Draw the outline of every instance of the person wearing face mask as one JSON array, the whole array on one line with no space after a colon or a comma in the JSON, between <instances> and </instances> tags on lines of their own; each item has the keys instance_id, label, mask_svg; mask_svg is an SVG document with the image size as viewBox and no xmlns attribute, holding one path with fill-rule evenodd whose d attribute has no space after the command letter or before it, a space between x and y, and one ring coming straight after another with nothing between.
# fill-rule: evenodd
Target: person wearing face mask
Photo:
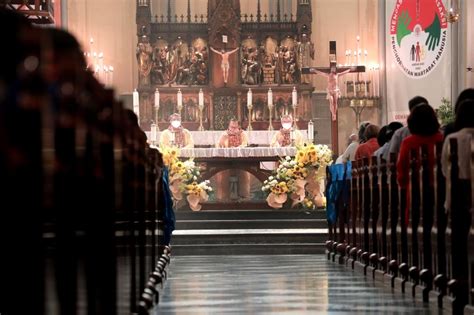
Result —
<instances>
[{"instance_id":1,"label":"person wearing face mask","mask_svg":"<svg viewBox=\"0 0 474 315\"><path fill-rule=\"evenodd\" d=\"M219 183L216 188L215 195L217 200L233 200L246 199L250 198L250 173L245 171L232 169L223 171L215 175L216 182ZM227 130L222 133L217 144L217 148L229 148L246 147L248 144L248 139L246 133L240 128L239 123L236 119L231 119Z\"/></svg>"},{"instance_id":2,"label":"person wearing face mask","mask_svg":"<svg viewBox=\"0 0 474 315\"><path fill-rule=\"evenodd\" d=\"M180 148L193 148L194 144L191 133L181 125L181 119L180 114L174 113L169 117L170 122L170 126L160 134L160 146L163 147L172 147L172 146Z\"/></svg>"},{"instance_id":3,"label":"person wearing face mask","mask_svg":"<svg viewBox=\"0 0 474 315\"><path fill-rule=\"evenodd\" d=\"M229 123L229 127L221 136L218 142L217 146L222 148L237 147L246 147L248 144L248 140L247 136L244 131L240 128L239 123L236 119L231 119Z\"/></svg>"},{"instance_id":4,"label":"person wearing face mask","mask_svg":"<svg viewBox=\"0 0 474 315\"><path fill-rule=\"evenodd\" d=\"M271 141L270 145L273 147L298 146L303 145L303 138L301 132L293 128L293 120L291 115L282 115L281 120L282 128L276 132Z\"/></svg>"}]
</instances>

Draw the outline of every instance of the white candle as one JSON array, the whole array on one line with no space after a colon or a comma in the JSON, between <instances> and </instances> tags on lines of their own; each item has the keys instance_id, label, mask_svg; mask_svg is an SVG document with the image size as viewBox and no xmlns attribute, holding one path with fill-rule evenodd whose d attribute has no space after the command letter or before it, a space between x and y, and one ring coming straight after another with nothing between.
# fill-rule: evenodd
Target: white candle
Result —
<instances>
[{"instance_id":1,"label":"white candle","mask_svg":"<svg viewBox=\"0 0 474 315\"><path fill-rule=\"evenodd\" d=\"M158 89L159 88L156 88L154 96L154 105L157 110L160 106L160 93Z\"/></svg>"},{"instance_id":2,"label":"white candle","mask_svg":"<svg viewBox=\"0 0 474 315\"><path fill-rule=\"evenodd\" d=\"M140 121L139 117L139 94L137 90L135 89L133 93L133 110L136 115L137 115L138 119L138 121Z\"/></svg>"},{"instance_id":3,"label":"white candle","mask_svg":"<svg viewBox=\"0 0 474 315\"><path fill-rule=\"evenodd\" d=\"M292 92L292 106L295 106L293 107L297 106L297 91L295 86L294 85Z\"/></svg>"},{"instance_id":4,"label":"white candle","mask_svg":"<svg viewBox=\"0 0 474 315\"><path fill-rule=\"evenodd\" d=\"M273 100L272 91L270 87L267 94L268 100L268 104L269 106L273 106Z\"/></svg>"},{"instance_id":5,"label":"white candle","mask_svg":"<svg viewBox=\"0 0 474 315\"><path fill-rule=\"evenodd\" d=\"M151 124L151 141L157 141L157 129L156 124L152 123L154 124Z\"/></svg>"},{"instance_id":6,"label":"white candle","mask_svg":"<svg viewBox=\"0 0 474 315\"><path fill-rule=\"evenodd\" d=\"M199 90L198 100L198 104L200 108L203 108L204 104L204 95L202 89Z\"/></svg>"},{"instance_id":7,"label":"white candle","mask_svg":"<svg viewBox=\"0 0 474 315\"><path fill-rule=\"evenodd\" d=\"M182 93L180 89L178 89L177 96L177 103L178 109L181 109L182 107Z\"/></svg>"},{"instance_id":8,"label":"white candle","mask_svg":"<svg viewBox=\"0 0 474 315\"><path fill-rule=\"evenodd\" d=\"M308 140L311 142L313 142L314 132L314 125L311 119L308 123L307 136Z\"/></svg>"},{"instance_id":9,"label":"white candle","mask_svg":"<svg viewBox=\"0 0 474 315\"><path fill-rule=\"evenodd\" d=\"M247 93L247 106L252 105L252 92L250 88L249 89Z\"/></svg>"}]
</instances>

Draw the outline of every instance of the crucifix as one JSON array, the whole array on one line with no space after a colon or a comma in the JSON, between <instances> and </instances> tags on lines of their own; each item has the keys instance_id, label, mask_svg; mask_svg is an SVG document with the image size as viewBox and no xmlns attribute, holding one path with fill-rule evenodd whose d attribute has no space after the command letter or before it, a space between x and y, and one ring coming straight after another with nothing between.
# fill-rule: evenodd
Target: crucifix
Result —
<instances>
[{"instance_id":1,"label":"crucifix","mask_svg":"<svg viewBox=\"0 0 474 315\"><path fill-rule=\"evenodd\" d=\"M328 99L332 116L331 132L332 136L332 146L333 152L338 153L338 135L337 112L337 103L341 93L338 84L338 77L350 73L354 73L365 72L365 66L363 66L337 67L336 48L336 41L329 41L329 67L310 67L302 68L302 74L318 74L326 77L328 81L327 90L327 99Z\"/></svg>"}]
</instances>

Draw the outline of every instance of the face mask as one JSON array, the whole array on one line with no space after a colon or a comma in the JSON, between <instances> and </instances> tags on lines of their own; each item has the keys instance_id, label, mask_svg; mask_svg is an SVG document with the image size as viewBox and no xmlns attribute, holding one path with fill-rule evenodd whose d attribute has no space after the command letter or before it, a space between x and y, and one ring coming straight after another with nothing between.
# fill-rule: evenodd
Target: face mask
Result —
<instances>
[{"instance_id":1,"label":"face mask","mask_svg":"<svg viewBox=\"0 0 474 315\"><path fill-rule=\"evenodd\" d=\"M176 128L180 127L181 123L181 121L177 120L171 122L172 127Z\"/></svg>"},{"instance_id":2,"label":"face mask","mask_svg":"<svg viewBox=\"0 0 474 315\"><path fill-rule=\"evenodd\" d=\"M288 130L289 129L292 127L292 123L283 123L282 126L283 128Z\"/></svg>"}]
</instances>

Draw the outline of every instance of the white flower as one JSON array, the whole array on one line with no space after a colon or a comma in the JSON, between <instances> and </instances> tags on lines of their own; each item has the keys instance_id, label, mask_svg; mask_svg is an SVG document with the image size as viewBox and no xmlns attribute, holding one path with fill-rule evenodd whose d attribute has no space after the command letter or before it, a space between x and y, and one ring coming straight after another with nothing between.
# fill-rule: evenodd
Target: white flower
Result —
<instances>
[{"instance_id":1,"label":"white flower","mask_svg":"<svg viewBox=\"0 0 474 315\"><path fill-rule=\"evenodd\" d=\"M275 178L272 176L270 176L269 179L271 181Z\"/></svg>"},{"instance_id":2,"label":"white flower","mask_svg":"<svg viewBox=\"0 0 474 315\"><path fill-rule=\"evenodd\" d=\"M291 157L290 156L286 156L285 160L286 159L288 161L292 160L291 159Z\"/></svg>"}]
</instances>

